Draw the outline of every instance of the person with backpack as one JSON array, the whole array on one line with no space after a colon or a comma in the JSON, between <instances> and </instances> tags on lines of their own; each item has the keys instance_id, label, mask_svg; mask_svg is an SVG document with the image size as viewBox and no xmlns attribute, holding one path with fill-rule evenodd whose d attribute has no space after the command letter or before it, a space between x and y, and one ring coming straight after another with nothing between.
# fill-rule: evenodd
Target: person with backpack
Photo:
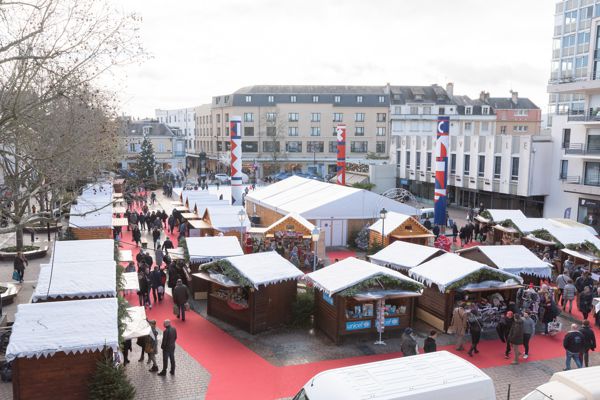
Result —
<instances>
[{"instance_id":1,"label":"person with backpack","mask_svg":"<svg viewBox=\"0 0 600 400\"><path fill-rule=\"evenodd\" d=\"M28 267L28 261L26 257L24 256L22 252L18 252L13 262L14 270L18 275L19 281L19 283L23 283L24 279L25 266L27 265Z\"/></svg>"},{"instance_id":2,"label":"person with backpack","mask_svg":"<svg viewBox=\"0 0 600 400\"><path fill-rule=\"evenodd\" d=\"M158 331L156 328L156 320L149 320L148 322L151 329L151 333L146 337L146 341L145 345L144 350L148 355L148 362L153 364L149 371L150 372L158 372L159 369L156 360L156 355L158 352Z\"/></svg>"},{"instance_id":3,"label":"person with backpack","mask_svg":"<svg viewBox=\"0 0 600 400\"><path fill-rule=\"evenodd\" d=\"M470 357L472 357L474 352L478 355L479 351L477 347L481 337L481 332L482 328L479 319L473 310L467 313L467 320L468 330L471 336L471 347L467 352Z\"/></svg>"},{"instance_id":4,"label":"person with backpack","mask_svg":"<svg viewBox=\"0 0 600 400\"><path fill-rule=\"evenodd\" d=\"M580 355L584 350L584 346L585 338L583 334L578 330L577 324L572 324L571 329L565 336L563 340L563 346L566 352L565 371L571 369L571 360L573 360L578 368L582 368L582 364L581 362Z\"/></svg>"},{"instance_id":5,"label":"person with backpack","mask_svg":"<svg viewBox=\"0 0 600 400\"><path fill-rule=\"evenodd\" d=\"M590 320L584 320L580 332L583 334L584 338L583 352L580 355L580 357L584 363L585 367L589 367L589 351L595 351L596 345L596 341L595 334L593 330L590 326Z\"/></svg>"}]
</instances>

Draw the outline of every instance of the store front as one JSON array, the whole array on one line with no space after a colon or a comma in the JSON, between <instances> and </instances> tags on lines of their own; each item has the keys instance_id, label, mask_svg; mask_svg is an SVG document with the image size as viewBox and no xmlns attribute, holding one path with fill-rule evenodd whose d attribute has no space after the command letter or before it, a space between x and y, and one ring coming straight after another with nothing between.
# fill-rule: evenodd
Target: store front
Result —
<instances>
[{"instance_id":1,"label":"store front","mask_svg":"<svg viewBox=\"0 0 600 400\"><path fill-rule=\"evenodd\" d=\"M598 231L600 218L600 200L595 199L583 198L579 198L578 205L577 221L584 224L589 225L593 227Z\"/></svg>"}]
</instances>

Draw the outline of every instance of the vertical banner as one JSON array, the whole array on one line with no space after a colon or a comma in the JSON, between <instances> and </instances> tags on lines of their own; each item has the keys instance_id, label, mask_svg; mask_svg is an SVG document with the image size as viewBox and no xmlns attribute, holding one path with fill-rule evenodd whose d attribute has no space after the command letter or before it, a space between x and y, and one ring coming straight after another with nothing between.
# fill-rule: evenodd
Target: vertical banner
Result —
<instances>
[{"instance_id":1,"label":"vertical banner","mask_svg":"<svg viewBox=\"0 0 600 400\"><path fill-rule=\"evenodd\" d=\"M346 125L342 124L336 126L337 146L337 167L336 182L341 185L345 185L346 161Z\"/></svg>"},{"instance_id":2,"label":"vertical banner","mask_svg":"<svg viewBox=\"0 0 600 400\"><path fill-rule=\"evenodd\" d=\"M434 225L446 226L447 192L447 171L448 161L449 139L449 117L443 116L439 116L437 123L437 135L435 151L435 177L434 200Z\"/></svg>"},{"instance_id":3,"label":"vertical banner","mask_svg":"<svg viewBox=\"0 0 600 400\"><path fill-rule=\"evenodd\" d=\"M241 121L241 117L235 116L230 118L230 135L231 143L230 147L231 155L230 160L231 158L231 205L242 205L242 152Z\"/></svg>"}]
</instances>

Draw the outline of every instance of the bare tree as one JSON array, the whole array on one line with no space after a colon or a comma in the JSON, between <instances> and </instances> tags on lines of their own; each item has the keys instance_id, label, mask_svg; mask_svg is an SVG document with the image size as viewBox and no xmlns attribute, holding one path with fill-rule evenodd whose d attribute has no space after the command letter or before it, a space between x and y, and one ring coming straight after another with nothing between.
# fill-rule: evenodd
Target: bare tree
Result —
<instances>
[{"instance_id":1,"label":"bare tree","mask_svg":"<svg viewBox=\"0 0 600 400\"><path fill-rule=\"evenodd\" d=\"M280 111L279 107L276 107L265 112L261 117L261 125L265 127L264 135L262 142L262 146L258 152L267 154L274 165L283 160L287 159L286 138L287 137L288 123L287 117ZM259 132L259 136L263 134L263 132Z\"/></svg>"}]
</instances>

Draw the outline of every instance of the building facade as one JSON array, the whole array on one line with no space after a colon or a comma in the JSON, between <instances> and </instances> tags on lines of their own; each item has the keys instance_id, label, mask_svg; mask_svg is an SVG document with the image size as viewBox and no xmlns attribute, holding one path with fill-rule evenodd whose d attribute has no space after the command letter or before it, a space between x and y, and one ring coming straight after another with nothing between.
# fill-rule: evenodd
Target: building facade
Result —
<instances>
[{"instance_id":1,"label":"building facade","mask_svg":"<svg viewBox=\"0 0 600 400\"><path fill-rule=\"evenodd\" d=\"M177 128L185 139L186 165L192 164L192 159L197 157L199 151L198 150L196 144L197 131L196 126L195 108L184 108L180 109L167 110L159 109L155 109L155 118L160 122L172 127Z\"/></svg>"},{"instance_id":2,"label":"building facade","mask_svg":"<svg viewBox=\"0 0 600 400\"><path fill-rule=\"evenodd\" d=\"M510 98L491 98L488 93L482 92L478 99L455 95L453 84L448 84L445 90L438 85L415 87L411 86L390 87L391 154L398 168L398 186L408 189L417 197L427 201L433 201L435 174L435 150L437 119L441 115L450 116L450 149L448 171L448 203L468 207L483 203L486 208L517 208L525 210L532 216L542 216L544 197L548 192L547 177L543 174L548 171L552 146L551 137L540 135L541 112L537 106L527 99L520 98L514 91Z\"/></svg>"},{"instance_id":3,"label":"building facade","mask_svg":"<svg viewBox=\"0 0 600 400\"><path fill-rule=\"evenodd\" d=\"M384 87L344 86L251 86L240 89L232 94L213 97L211 108L212 123L209 129L212 141L206 148L210 165L214 170L225 171L228 166L229 154L229 119L238 115L242 120L243 171L249 175L261 178L283 171L307 172L324 177L335 173L336 167L337 144L334 129L339 123L347 126L347 162L387 163L389 148L389 99Z\"/></svg>"},{"instance_id":4,"label":"building facade","mask_svg":"<svg viewBox=\"0 0 600 400\"><path fill-rule=\"evenodd\" d=\"M555 8L555 23L551 72L548 88L550 94L551 132L555 144L553 156L554 161L551 176L551 194L547 200L546 217L566 217L591 225L598 229L598 220L600 216L600 59L597 54L600 43L600 1L584 0L557 1Z\"/></svg>"}]
</instances>

